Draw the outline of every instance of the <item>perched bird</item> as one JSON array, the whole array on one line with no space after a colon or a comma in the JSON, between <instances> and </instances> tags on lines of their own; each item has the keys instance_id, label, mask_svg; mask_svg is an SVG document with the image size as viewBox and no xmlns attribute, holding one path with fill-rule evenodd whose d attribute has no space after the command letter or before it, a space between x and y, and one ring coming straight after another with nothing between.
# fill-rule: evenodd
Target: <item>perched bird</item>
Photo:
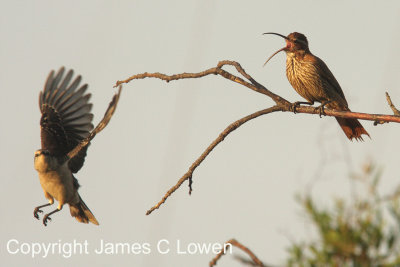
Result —
<instances>
[{"instance_id":1,"label":"perched bird","mask_svg":"<svg viewBox=\"0 0 400 267\"><path fill-rule=\"evenodd\" d=\"M95 135L107 125L115 110L121 93L121 86L114 96L102 120L94 130L92 122L93 116L91 112L92 104L88 102L92 94L85 94L88 84L80 86L81 76L76 77L72 82L74 72L70 69L64 77L64 68L61 68L55 76L54 70L50 72L43 90L39 95L39 106L41 113L41 149L35 151L34 166L38 173L40 182L45 196L50 203L39 206L34 209L34 217L38 219L43 207L52 205L55 198L58 202L58 208L43 217L43 224L47 227L47 222L52 219L49 216L61 210L64 204L69 204L71 216L75 217L79 222L86 223L90 222L97 225L99 224L95 217L83 201L78 192L79 184L73 173L77 173L83 166L88 146Z\"/></svg>"},{"instance_id":2,"label":"perched bird","mask_svg":"<svg viewBox=\"0 0 400 267\"><path fill-rule=\"evenodd\" d=\"M349 107L343 92L339 84L332 73L324 62L310 52L306 36L300 33L294 32L286 36L277 33L269 32L263 34L272 34L277 35L285 39L286 45L268 58L264 65L275 55L282 51L286 51L286 74L290 83L297 93L309 102L295 102L294 109L300 104L306 104L313 105L315 101L321 103L320 110L320 115L325 106L331 109L342 111L350 111ZM370 136L357 119L335 117L347 137L351 140L354 139L363 141L362 134Z\"/></svg>"}]
</instances>

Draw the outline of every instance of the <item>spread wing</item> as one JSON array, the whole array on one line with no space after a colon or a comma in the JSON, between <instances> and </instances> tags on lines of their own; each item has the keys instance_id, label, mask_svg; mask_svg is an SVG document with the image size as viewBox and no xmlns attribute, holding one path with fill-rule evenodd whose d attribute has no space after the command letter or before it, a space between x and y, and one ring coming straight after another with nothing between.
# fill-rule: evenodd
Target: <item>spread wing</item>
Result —
<instances>
[{"instance_id":1,"label":"spread wing","mask_svg":"<svg viewBox=\"0 0 400 267\"><path fill-rule=\"evenodd\" d=\"M115 111L119 100L122 88L122 86L119 86L118 92L114 95L105 113L103 118L92 132L84 139L72 150L67 154L68 158L72 159L81 153L81 151L86 151L87 148L90 143L90 142L96 135L98 133L106 127Z\"/></svg>"},{"instance_id":2,"label":"spread wing","mask_svg":"<svg viewBox=\"0 0 400 267\"><path fill-rule=\"evenodd\" d=\"M90 113L92 105L89 101L91 94L85 94L88 86L87 84L80 86L81 76L76 77L73 81L73 70L69 70L64 77L65 68L61 67L57 74L52 70L48 77L43 90L39 95L39 107L42 115L40 120L42 149L48 150L53 155L59 157L63 157L83 140L89 136L90 132L93 128L92 120L94 115ZM80 151L74 158L69 161L69 166L72 172L77 172L83 165L86 154L87 146L86 148Z\"/></svg>"}]
</instances>

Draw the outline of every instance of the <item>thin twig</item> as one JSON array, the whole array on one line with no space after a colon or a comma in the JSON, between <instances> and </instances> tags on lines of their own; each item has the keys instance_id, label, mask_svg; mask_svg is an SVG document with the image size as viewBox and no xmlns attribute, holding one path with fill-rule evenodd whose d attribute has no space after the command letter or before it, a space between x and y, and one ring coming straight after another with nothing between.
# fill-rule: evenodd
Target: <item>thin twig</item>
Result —
<instances>
[{"instance_id":1,"label":"thin twig","mask_svg":"<svg viewBox=\"0 0 400 267\"><path fill-rule=\"evenodd\" d=\"M259 260L253 252L248 248L236 240L234 239L228 240L230 241L225 242L225 246L224 249L221 250L219 254L217 254L209 264L210 267L214 266L216 265L218 260L223 256L227 248L227 245L230 244L237 247L246 253L250 256L252 260L253 266L266 267L263 262Z\"/></svg>"},{"instance_id":2,"label":"thin twig","mask_svg":"<svg viewBox=\"0 0 400 267\"><path fill-rule=\"evenodd\" d=\"M394 114L394 115L399 116L400 116L400 111L396 108L392 102L390 97L388 93L386 91L385 95L386 93L386 98L388 103Z\"/></svg>"},{"instance_id":3,"label":"thin twig","mask_svg":"<svg viewBox=\"0 0 400 267\"><path fill-rule=\"evenodd\" d=\"M143 73L134 75L126 79L121 81L117 81L115 87L119 86L119 85L124 83L128 83L133 80L139 79L150 78L157 78L168 82L176 80L184 79L199 78L210 75L210 74L219 75L227 79L245 86L252 90L270 97L273 100L278 104L285 105L290 105L290 102L279 96L273 93L263 86L257 82L248 74L244 70L238 62L225 60L218 63L217 67L211 68L201 72L195 73L184 73L172 75L168 75L160 73ZM247 82L241 78L230 73L221 68L226 65L233 66L247 79L252 83Z\"/></svg>"},{"instance_id":4,"label":"thin twig","mask_svg":"<svg viewBox=\"0 0 400 267\"><path fill-rule=\"evenodd\" d=\"M388 104L392 110L395 116L400 116L400 111L396 108L392 102L390 97L388 93L389 92L385 92L386 96L386 101L387 99ZM379 124L387 123L387 121L382 121L376 120L374 123L375 126Z\"/></svg>"},{"instance_id":5,"label":"thin twig","mask_svg":"<svg viewBox=\"0 0 400 267\"><path fill-rule=\"evenodd\" d=\"M284 105L289 103L287 100L273 93L259 83L247 73L245 71L238 62L225 60L224 61L220 61L218 64L218 68L222 68L222 66L226 65L230 65L235 67L237 71L241 74L248 80L251 82L252 86L256 86L255 87L263 92L260 92L268 96L275 101L276 104L280 104ZM233 74L228 73L231 75Z\"/></svg>"},{"instance_id":6,"label":"thin twig","mask_svg":"<svg viewBox=\"0 0 400 267\"><path fill-rule=\"evenodd\" d=\"M151 214L154 210L159 208L167 199L174 192L181 186L183 182L189 179L189 194L192 190L191 185L192 182L191 179L194 171L204 160L208 155L218 144L224 140L227 135L238 128L245 123L262 115L282 110L279 106L274 106L269 108L258 111L242 118L232 123L222 132L219 135L207 148L200 156L190 167L188 171L179 179L175 186L169 189L162 199L154 206L146 212L146 216L147 215Z\"/></svg>"}]
</instances>

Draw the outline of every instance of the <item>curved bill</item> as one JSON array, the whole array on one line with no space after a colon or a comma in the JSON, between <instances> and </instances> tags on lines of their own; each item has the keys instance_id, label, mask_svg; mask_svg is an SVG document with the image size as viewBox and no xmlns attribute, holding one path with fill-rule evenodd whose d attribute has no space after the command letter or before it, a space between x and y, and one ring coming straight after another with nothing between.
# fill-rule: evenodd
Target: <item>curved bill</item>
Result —
<instances>
[{"instance_id":1,"label":"curved bill","mask_svg":"<svg viewBox=\"0 0 400 267\"><path fill-rule=\"evenodd\" d=\"M266 65L271 58L280 52L285 50L286 47L284 47L280 49L270 56L263 65L263 67Z\"/></svg>"},{"instance_id":2,"label":"curved bill","mask_svg":"<svg viewBox=\"0 0 400 267\"><path fill-rule=\"evenodd\" d=\"M289 40L288 37L285 36L281 34L272 32L268 32L266 33L262 33L265 34L271 34L279 36L287 40Z\"/></svg>"},{"instance_id":3,"label":"curved bill","mask_svg":"<svg viewBox=\"0 0 400 267\"><path fill-rule=\"evenodd\" d=\"M282 51L285 51L283 50L287 47L284 47L282 48L277 51L267 59L265 63L262 65L265 66L267 64L270 59L278 53ZM289 38L281 34L272 32L267 32L262 34L271 34L279 36L287 40L289 40Z\"/></svg>"}]
</instances>

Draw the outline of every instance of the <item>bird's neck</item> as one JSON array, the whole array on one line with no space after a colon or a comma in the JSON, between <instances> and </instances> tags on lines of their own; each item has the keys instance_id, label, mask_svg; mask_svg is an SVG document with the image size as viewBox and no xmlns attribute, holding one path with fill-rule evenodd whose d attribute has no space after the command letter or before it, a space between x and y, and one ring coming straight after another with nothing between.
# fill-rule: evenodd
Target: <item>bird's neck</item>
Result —
<instances>
[{"instance_id":1,"label":"bird's neck","mask_svg":"<svg viewBox=\"0 0 400 267\"><path fill-rule=\"evenodd\" d=\"M299 50L287 52L287 59L290 60L300 61L307 60L305 59L311 55L312 55L310 51L308 49L306 50Z\"/></svg>"},{"instance_id":2,"label":"bird's neck","mask_svg":"<svg viewBox=\"0 0 400 267\"><path fill-rule=\"evenodd\" d=\"M56 157L48 155L40 155L36 157L35 158L34 165L35 169L39 172L45 172L54 171L61 167L66 161Z\"/></svg>"}]
</instances>

